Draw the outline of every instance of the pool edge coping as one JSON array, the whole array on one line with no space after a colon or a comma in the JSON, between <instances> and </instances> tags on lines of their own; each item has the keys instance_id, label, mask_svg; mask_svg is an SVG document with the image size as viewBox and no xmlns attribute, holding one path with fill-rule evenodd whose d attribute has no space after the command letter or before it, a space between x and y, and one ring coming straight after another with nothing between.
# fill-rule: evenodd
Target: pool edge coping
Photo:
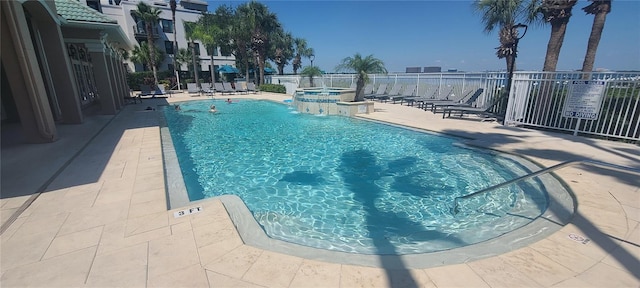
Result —
<instances>
[{"instance_id":1,"label":"pool edge coping","mask_svg":"<svg viewBox=\"0 0 640 288\"><path fill-rule=\"evenodd\" d=\"M244 244L261 249L293 256L332 263L392 269L422 269L455 264L460 264L504 254L540 241L558 231L572 219L576 208L574 194L560 177L552 173L549 174L565 193L561 195L554 189L548 192L548 206L544 213L524 226L488 240L453 249L425 253L398 255L359 254L321 249L269 238L240 197L233 195L223 195L195 201L189 201L186 188L166 119L162 110L158 109L166 186L167 206L169 210L205 202L220 200ZM539 168L543 166L522 156L469 143L472 139L399 124L359 117L354 117L362 120L414 130L423 133L437 134L460 139L460 145L468 146L472 149L480 149L510 157L531 171L531 166ZM570 207L569 215L556 215L552 211L557 205ZM540 179L547 188L548 180Z\"/></svg>"}]
</instances>

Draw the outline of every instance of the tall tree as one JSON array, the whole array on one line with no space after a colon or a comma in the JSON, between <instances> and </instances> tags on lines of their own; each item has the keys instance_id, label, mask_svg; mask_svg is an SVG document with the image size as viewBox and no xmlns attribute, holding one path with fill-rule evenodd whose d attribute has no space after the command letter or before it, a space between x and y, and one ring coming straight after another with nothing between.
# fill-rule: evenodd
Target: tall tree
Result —
<instances>
[{"instance_id":1,"label":"tall tree","mask_svg":"<svg viewBox=\"0 0 640 288\"><path fill-rule=\"evenodd\" d=\"M187 65L187 67L188 71L192 71L194 66L188 64L191 64L193 60L192 53L192 49L180 48L177 53L175 57L175 58L177 64L176 68L180 70L179 71L183 70L181 69L182 65ZM196 64L199 65L199 62Z\"/></svg>"},{"instance_id":2,"label":"tall tree","mask_svg":"<svg viewBox=\"0 0 640 288\"><path fill-rule=\"evenodd\" d=\"M192 22L182 21L185 29L185 36L189 44L191 51L193 69L196 86L199 90L201 88L199 80L198 70L199 62L199 53L196 53L196 48L194 35L196 23ZM198 61L195 59L198 58Z\"/></svg>"},{"instance_id":3,"label":"tall tree","mask_svg":"<svg viewBox=\"0 0 640 288\"><path fill-rule=\"evenodd\" d=\"M131 53L129 57L132 62L144 65L147 65L146 69L153 70L149 65L160 63L165 59L165 55L158 47L154 46L153 47L155 53L153 53L153 57L155 57L154 61L152 61L151 56L148 45L144 45L140 46L135 46Z\"/></svg>"},{"instance_id":4,"label":"tall tree","mask_svg":"<svg viewBox=\"0 0 640 288\"><path fill-rule=\"evenodd\" d=\"M177 39L176 26L175 19L175 15L177 7L177 3L176 0L170 0L170 7L172 14L172 22L173 42L173 75L176 76L176 80L178 83L180 78L175 75L177 75L176 71L178 71L176 58L178 53Z\"/></svg>"},{"instance_id":5,"label":"tall tree","mask_svg":"<svg viewBox=\"0 0 640 288\"><path fill-rule=\"evenodd\" d=\"M194 30L192 34L192 37L201 41L205 47L206 51L210 56L211 66L210 70L211 76L211 81L215 83L215 74L214 55L218 48L218 44L221 38L222 29L216 24L215 14L205 13L199 19L196 23Z\"/></svg>"},{"instance_id":6,"label":"tall tree","mask_svg":"<svg viewBox=\"0 0 640 288\"><path fill-rule=\"evenodd\" d=\"M246 79L249 79L249 71L252 61L250 44L251 40L250 24L245 14L246 11L241 11L237 10L233 12L233 17L230 26L226 30L228 33L229 42L232 43L231 48L232 53L240 64L239 66L243 68Z\"/></svg>"},{"instance_id":7,"label":"tall tree","mask_svg":"<svg viewBox=\"0 0 640 288\"><path fill-rule=\"evenodd\" d=\"M144 2L139 2L137 5L136 10L132 10L131 13L138 19L144 21L147 39L148 50L150 54L149 58L151 62L149 64L153 72L154 79L156 87L158 85L158 81L156 64L155 59L156 59L155 54L156 49L154 49L155 45L153 34L154 26L159 22L161 10L156 7L152 7L148 5Z\"/></svg>"},{"instance_id":8,"label":"tall tree","mask_svg":"<svg viewBox=\"0 0 640 288\"><path fill-rule=\"evenodd\" d=\"M543 71L556 71L559 55L564 39L569 20L572 15L572 9L578 1L576 0L540 0L542 1L538 9L539 13L543 16L543 20L551 24L551 33L547 48L545 59L543 67Z\"/></svg>"},{"instance_id":9,"label":"tall tree","mask_svg":"<svg viewBox=\"0 0 640 288\"><path fill-rule=\"evenodd\" d=\"M482 17L482 22L484 25L484 32L489 33L499 28L498 34L500 45L497 49L496 54L499 59L505 59L507 70L510 74L510 70L514 65L516 55L515 46L518 31L512 28L518 19L524 17L526 7L523 0L476 0L474 3L474 8Z\"/></svg>"},{"instance_id":10,"label":"tall tree","mask_svg":"<svg viewBox=\"0 0 640 288\"><path fill-rule=\"evenodd\" d=\"M292 34L281 29L277 29L276 33L272 33L271 45L269 54L270 56L269 58L276 64L278 71L279 76L284 74L284 68L294 56L293 39Z\"/></svg>"},{"instance_id":11,"label":"tall tree","mask_svg":"<svg viewBox=\"0 0 640 288\"><path fill-rule=\"evenodd\" d=\"M297 70L302 67L302 57L306 57L308 58L312 55L314 55L314 51L313 48L309 48L305 39L301 38L295 38L294 40L295 56L293 62L293 70L294 74L297 74Z\"/></svg>"},{"instance_id":12,"label":"tall tree","mask_svg":"<svg viewBox=\"0 0 640 288\"><path fill-rule=\"evenodd\" d=\"M369 79L368 74L381 73L387 73L384 63L379 59L375 58L373 55L369 55L363 58L361 54L357 53L352 57L345 57L335 69L339 71L352 71L356 73L356 93L355 102L364 101L364 93L363 89L365 84Z\"/></svg>"},{"instance_id":13,"label":"tall tree","mask_svg":"<svg viewBox=\"0 0 640 288\"><path fill-rule=\"evenodd\" d=\"M593 3L581 9L588 14L594 15L594 18L585 57L582 68L582 72L591 72L594 67L596 53L601 37L604 27L607 15L611 10L611 0L589 0Z\"/></svg>"},{"instance_id":14,"label":"tall tree","mask_svg":"<svg viewBox=\"0 0 640 288\"><path fill-rule=\"evenodd\" d=\"M259 2L251 1L238 7L237 10L241 17L245 17L251 35L251 39L249 44L258 64L259 74L258 85L262 84L264 80L264 70L267 57L268 49L270 45L271 34L275 32L281 26L277 19L276 15L268 10L267 6Z\"/></svg>"}]
</instances>

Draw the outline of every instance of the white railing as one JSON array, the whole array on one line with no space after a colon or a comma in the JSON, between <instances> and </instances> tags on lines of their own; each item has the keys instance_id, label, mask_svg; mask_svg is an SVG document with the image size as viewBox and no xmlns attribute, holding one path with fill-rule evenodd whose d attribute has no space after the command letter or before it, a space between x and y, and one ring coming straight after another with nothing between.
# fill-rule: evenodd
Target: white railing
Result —
<instances>
[{"instance_id":1,"label":"white railing","mask_svg":"<svg viewBox=\"0 0 640 288\"><path fill-rule=\"evenodd\" d=\"M507 82L506 72L483 72L481 73L423 73L373 74L369 75L370 81L375 87L384 82L390 87L397 84L410 85L417 85L417 95L435 99L453 98L457 96L469 95L479 89L483 89L483 93L471 106L486 108L491 112L499 114L499 109L506 106L505 125L556 130L596 136L639 141L640 137L640 72L602 72L585 74L580 72L515 72L507 106L499 102L507 100L500 97ZM580 120L563 117L562 112L570 80L602 80L606 82L605 93L598 120ZM328 74L314 78L314 86L341 87L349 87L355 80L355 74ZM267 78L267 83L286 85L288 90L292 89L310 87L309 78L296 75L272 75Z\"/></svg>"},{"instance_id":2,"label":"white railing","mask_svg":"<svg viewBox=\"0 0 640 288\"><path fill-rule=\"evenodd\" d=\"M565 73L559 72L514 72L512 87L504 121L505 125L514 126L535 127L573 132L575 135L582 134L640 141L640 73L586 73L576 72ZM599 80L604 81L604 96L600 107L598 120L589 120L564 117L562 113L565 106L565 101L570 89L573 80Z\"/></svg>"},{"instance_id":3,"label":"white railing","mask_svg":"<svg viewBox=\"0 0 640 288\"><path fill-rule=\"evenodd\" d=\"M373 74L369 75L370 81L376 87L380 84L384 83L388 84L388 89L397 84L408 85L417 85L416 95L437 99L442 98L449 98L466 94L471 93L480 88L484 88L485 91L496 91L488 86L500 85L496 88L504 87L506 73L494 72L490 73L432 73L410 74ZM327 74L320 77L314 77L314 85L319 87L323 84L328 87L349 87L355 80L355 74ZM299 88L306 88L310 87L310 78L297 75L271 75L266 78L266 83L276 84L297 83ZM484 93L475 106L483 107L485 103L482 101L489 101L493 98L487 97L491 93Z\"/></svg>"}]
</instances>

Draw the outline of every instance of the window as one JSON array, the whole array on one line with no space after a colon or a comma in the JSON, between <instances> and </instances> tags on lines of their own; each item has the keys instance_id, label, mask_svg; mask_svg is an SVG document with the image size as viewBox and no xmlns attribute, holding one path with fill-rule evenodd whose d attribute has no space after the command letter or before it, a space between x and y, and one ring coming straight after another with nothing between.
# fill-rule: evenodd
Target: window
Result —
<instances>
[{"instance_id":1,"label":"window","mask_svg":"<svg viewBox=\"0 0 640 288\"><path fill-rule=\"evenodd\" d=\"M101 1L95 1L88 0L90 1L86 1L87 6L97 11L102 13L100 2Z\"/></svg>"},{"instance_id":2,"label":"window","mask_svg":"<svg viewBox=\"0 0 640 288\"><path fill-rule=\"evenodd\" d=\"M168 33L173 33L173 20L161 19L161 23L163 31L163 32Z\"/></svg>"},{"instance_id":3,"label":"window","mask_svg":"<svg viewBox=\"0 0 640 288\"><path fill-rule=\"evenodd\" d=\"M167 67L168 67L168 71L172 71L173 72L174 71L174 67L173 64L168 64Z\"/></svg>"},{"instance_id":4,"label":"window","mask_svg":"<svg viewBox=\"0 0 640 288\"><path fill-rule=\"evenodd\" d=\"M174 49L173 42L171 41L165 41L165 50L166 54L174 54Z\"/></svg>"},{"instance_id":5,"label":"window","mask_svg":"<svg viewBox=\"0 0 640 288\"><path fill-rule=\"evenodd\" d=\"M194 54L198 56L200 56L200 47L199 43L195 43L195 42L193 43L195 51Z\"/></svg>"}]
</instances>

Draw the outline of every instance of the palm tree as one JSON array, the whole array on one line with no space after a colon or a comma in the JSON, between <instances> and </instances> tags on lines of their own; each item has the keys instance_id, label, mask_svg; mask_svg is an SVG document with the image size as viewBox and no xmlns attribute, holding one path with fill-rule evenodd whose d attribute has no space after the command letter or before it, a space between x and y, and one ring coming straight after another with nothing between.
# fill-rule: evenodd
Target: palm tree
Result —
<instances>
[{"instance_id":1,"label":"palm tree","mask_svg":"<svg viewBox=\"0 0 640 288\"><path fill-rule=\"evenodd\" d=\"M336 68L336 70L349 71L354 71L356 74L356 95L354 102L364 101L364 92L363 90L365 83L369 81L368 74L382 73L386 74L387 72L383 62L372 55L369 55L363 58L358 52L352 57L345 57Z\"/></svg>"},{"instance_id":2,"label":"palm tree","mask_svg":"<svg viewBox=\"0 0 640 288\"><path fill-rule=\"evenodd\" d=\"M475 10L482 15L482 22L484 25L484 32L489 33L493 31L496 27L500 27L499 36L500 46L496 48L496 54L499 59L505 59L506 62L507 72L512 73L511 69L515 67L514 65L516 54L514 50L515 43L518 36L518 30L512 28L516 22L517 18L521 18L525 10L523 0L476 0L474 3Z\"/></svg>"},{"instance_id":3,"label":"palm tree","mask_svg":"<svg viewBox=\"0 0 640 288\"><path fill-rule=\"evenodd\" d=\"M135 46L131 53L130 58L132 62L137 63L143 65L152 65L149 63L160 63L164 60L165 56L164 52L157 48L158 47L153 46L154 53L152 53L150 53L148 45L144 45L140 46ZM152 54L155 58L152 62L151 55ZM151 67L146 67L147 69L151 69Z\"/></svg>"},{"instance_id":4,"label":"palm tree","mask_svg":"<svg viewBox=\"0 0 640 288\"><path fill-rule=\"evenodd\" d=\"M191 63L193 59L192 55L192 51L189 49L184 48L180 48L177 53L175 57L176 63L176 69L179 69L181 72L181 67L186 64L188 68L188 71L192 71L193 67L194 66L187 65Z\"/></svg>"},{"instance_id":5,"label":"palm tree","mask_svg":"<svg viewBox=\"0 0 640 288\"><path fill-rule=\"evenodd\" d=\"M196 86L199 90L201 88L199 80L198 70L196 65L199 64L199 57L196 53L194 38L195 23L193 22L182 21L185 29L185 36L188 42L191 52L193 69ZM195 59L198 58L198 61Z\"/></svg>"},{"instance_id":6,"label":"palm tree","mask_svg":"<svg viewBox=\"0 0 640 288\"><path fill-rule=\"evenodd\" d=\"M303 76L309 77L310 83L310 87L315 87L313 78L322 75L322 72L319 67L315 66L306 66L301 72L300 74Z\"/></svg>"},{"instance_id":7,"label":"palm tree","mask_svg":"<svg viewBox=\"0 0 640 288\"><path fill-rule=\"evenodd\" d=\"M176 59L178 51L177 42L177 37L175 19L175 15L177 7L177 5L176 0L170 0L170 7L172 14L172 22L173 42L173 68L174 66L172 73L178 78L176 79L179 83L179 77L176 76L177 67L177 63Z\"/></svg>"},{"instance_id":8,"label":"palm tree","mask_svg":"<svg viewBox=\"0 0 640 288\"><path fill-rule=\"evenodd\" d=\"M149 56L150 61L149 65L152 69L155 83L156 87L158 85L158 81L156 64L155 59L156 59L155 54L156 50L155 48L153 34L153 29L155 25L159 21L160 17L161 10L158 8L150 6L143 2L138 2L136 10L132 10L131 13L137 18L144 22L147 36L147 44L149 48L150 58Z\"/></svg>"},{"instance_id":9,"label":"palm tree","mask_svg":"<svg viewBox=\"0 0 640 288\"><path fill-rule=\"evenodd\" d=\"M297 70L301 67L302 67L302 57L307 57L307 58L314 54L314 52L313 48L308 48L307 46L307 42L305 39L301 38L295 38L294 40L295 52L295 57L293 61L293 70L294 74L297 74Z\"/></svg>"},{"instance_id":10,"label":"palm tree","mask_svg":"<svg viewBox=\"0 0 640 288\"><path fill-rule=\"evenodd\" d=\"M201 16L195 26L192 35L193 38L199 40L203 43L208 54L210 55L211 67L210 71L211 75L211 81L215 83L214 62L214 53L218 48L218 44L222 30L216 23L215 15L207 13Z\"/></svg>"},{"instance_id":11,"label":"palm tree","mask_svg":"<svg viewBox=\"0 0 640 288\"><path fill-rule=\"evenodd\" d=\"M604 27L607 15L611 10L611 0L589 0L593 3L581 9L588 14L594 15L594 18L585 57L582 68L582 72L591 72L593 69L596 53Z\"/></svg>"},{"instance_id":12,"label":"palm tree","mask_svg":"<svg viewBox=\"0 0 640 288\"><path fill-rule=\"evenodd\" d=\"M260 76L258 80L258 85L262 84L264 80L264 71L268 50L270 44L271 34L275 32L281 26L277 19L277 16L273 13L269 12L267 6L259 2L251 1L251 2L241 5L236 10L246 19L251 36L251 39L249 44L252 52L253 52L257 62Z\"/></svg>"},{"instance_id":13,"label":"palm tree","mask_svg":"<svg viewBox=\"0 0 640 288\"><path fill-rule=\"evenodd\" d=\"M556 71L557 63L569 20L572 15L572 8L577 2L577 0L540 0L542 1L538 9L539 13L543 16L545 22L549 22L551 25L551 33L547 48L545 59L543 67L543 71Z\"/></svg>"},{"instance_id":14,"label":"palm tree","mask_svg":"<svg viewBox=\"0 0 640 288\"><path fill-rule=\"evenodd\" d=\"M246 79L249 79L249 71L251 59L250 54L250 49L251 35L249 27L250 26L249 22L243 13L245 11L235 10L230 25L226 30L228 34L228 38L232 44L230 47L234 56L244 69Z\"/></svg>"},{"instance_id":15,"label":"palm tree","mask_svg":"<svg viewBox=\"0 0 640 288\"><path fill-rule=\"evenodd\" d=\"M293 38L290 32L285 32L281 29L279 29L274 33L272 34L271 45L269 54L272 61L276 63L279 75L284 75L284 66L286 66L293 57Z\"/></svg>"}]
</instances>

